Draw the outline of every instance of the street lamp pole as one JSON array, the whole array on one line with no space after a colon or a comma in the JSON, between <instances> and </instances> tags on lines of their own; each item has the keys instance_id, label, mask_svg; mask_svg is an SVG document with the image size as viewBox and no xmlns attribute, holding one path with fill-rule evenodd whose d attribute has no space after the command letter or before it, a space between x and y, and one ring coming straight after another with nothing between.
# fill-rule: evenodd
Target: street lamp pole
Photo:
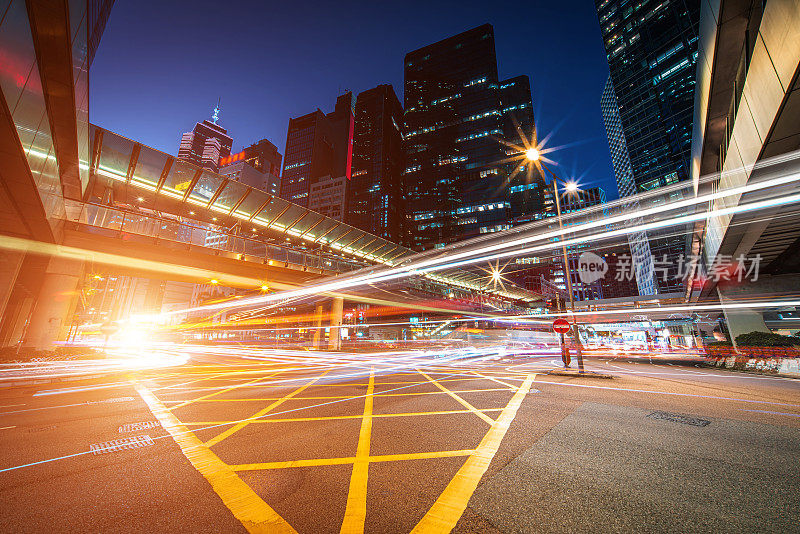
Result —
<instances>
[{"instance_id":1,"label":"street lamp pole","mask_svg":"<svg viewBox=\"0 0 800 534\"><path fill-rule=\"evenodd\" d=\"M571 279L571 272L566 245L562 244L562 251L564 264L564 272L567 283L567 289L569 294L570 308L572 312L573 333L578 361L579 372L584 373L584 364L582 356L581 343L576 321L574 297ZM549 171L553 178L553 188L559 226L562 236L562 242L563 244L563 225L562 214L560 206L560 198L557 185L559 181L555 173L540 160L540 153L534 148L530 148L525 154L527 159L532 162L538 161L544 170Z\"/></svg>"},{"instance_id":2,"label":"street lamp pole","mask_svg":"<svg viewBox=\"0 0 800 534\"><path fill-rule=\"evenodd\" d=\"M569 293L570 303L570 307L572 314L573 332L579 368L579 372L584 373L584 367L580 338L577 326L575 311L574 295L572 290L571 273L566 246L563 242L563 225L559 194L557 185L558 179L555 173L541 161L541 155L539 151L536 147L530 147L524 153L525 158L531 162L539 162L543 170L549 171L553 178L554 193L560 232L561 230L562 249L564 264L564 273L567 280L567 288ZM569 183L566 191L570 191Z\"/></svg>"}]
</instances>

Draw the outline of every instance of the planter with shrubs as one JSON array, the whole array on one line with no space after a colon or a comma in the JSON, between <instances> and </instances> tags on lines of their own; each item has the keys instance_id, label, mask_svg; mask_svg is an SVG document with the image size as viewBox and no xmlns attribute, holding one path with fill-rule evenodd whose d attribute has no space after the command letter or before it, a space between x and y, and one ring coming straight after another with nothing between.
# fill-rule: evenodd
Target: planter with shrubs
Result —
<instances>
[{"instance_id":1,"label":"planter with shrubs","mask_svg":"<svg viewBox=\"0 0 800 534\"><path fill-rule=\"evenodd\" d=\"M776 373L782 359L800 359L800 337L794 336L785 336L769 332L761 332L756 331L736 336L737 352L730 342L724 341L706 344L707 359L715 366L745 370L751 370Z\"/></svg>"}]
</instances>

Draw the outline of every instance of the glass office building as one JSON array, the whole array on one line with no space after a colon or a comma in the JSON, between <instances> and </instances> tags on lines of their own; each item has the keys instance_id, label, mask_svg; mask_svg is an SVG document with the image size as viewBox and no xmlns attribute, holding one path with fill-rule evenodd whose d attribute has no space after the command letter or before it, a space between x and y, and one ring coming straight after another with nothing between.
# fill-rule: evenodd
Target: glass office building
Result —
<instances>
[{"instance_id":1,"label":"glass office building","mask_svg":"<svg viewBox=\"0 0 800 534\"><path fill-rule=\"evenodd\" d=\"M651 190L689 179L695 78L697 55L700 2L696 0L653 0L635 3L624 0L595 0L610 72L610 83L617 101L619 116L632 170L632 184L617 177L621 195ZM656 259L673 258L685 252L686 240L684 236L662 236L650 234L651 253ZM682 281L670 275L667 281L659 281L659 293L682 290Z\"/></svg>"},{"instance_id":2,"label":"glass office building","mask_svg":"<svg viewBox=\"0 0 800 534\"><path fill-rule=\"evenodd\" d=\"M454 241L507 228L510 224L510 207L505 189L504 151L499 139L503 138L503 122L493 28L487 24L411 52L405 56L404 135L406 202L405 240L408 247L419 250L443 246Z\"/></svg>"},{"instance_id":3,"label":"glass office building","mask_svg":"<svg viewBox=\"0 0 800 534\"><path fill-rule=\"evenodd\" d=\"M353 226L373 233L390 241L399 242L401 236L402 214L402 182L403 160L401 126L403 119L403 109L391 85L384 84L360 93L356 100L352 175L347 196L346 222Z\"/></svg>"},{"instance_id":4,"label":"glass office building","mask_svg":"<svg viewBox=\"0 0 800 534\"><path fill-rule=\"evenodd\" d=\"M636 187L634 182L633 171L613 85L609 76L601 98L601 108L610 150L613 168L620 197L630 197L636 194ZM657 286L654 276L654 269L652 253L646 232L636 232L628 235L628 242L633 263L635 267L636 282L639 295L652 295L657 293ZM638 201L632 200L625 206L632 210L638 209L639 205ZM642 222L640 217L637 221Z\"/></svg>"},{"instance_id":5,"label":"glass office building","mask_svg":"<svg viewBox=\"0 0 800 534\"><path fill-rule=\"evenodd\" d=\"M354 101L352 93L348 92L337 98L334 111L327 114L318 109L311 113L290 119L288 129L281 185L281 197L302 206L308 207L311 185L325 177L334 178L345 176L349 179L351 175L354 125L353 107Z\"/></svg>"}]
</instances>

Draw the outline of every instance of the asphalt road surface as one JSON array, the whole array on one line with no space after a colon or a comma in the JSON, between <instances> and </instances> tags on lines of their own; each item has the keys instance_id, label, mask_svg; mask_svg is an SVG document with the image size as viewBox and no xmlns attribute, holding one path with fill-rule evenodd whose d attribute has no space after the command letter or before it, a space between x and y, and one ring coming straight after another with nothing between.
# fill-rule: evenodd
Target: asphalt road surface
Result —
<instances>
[{"instance_id":1,"label":"asphalt road surface","mask_svg":"<svg viewBox=\"0 0 800 534\"><path fill-rule=\"evenodd\" d=\"M800 381L664 362L589 359L587 367L614 375L613 379L546 375L557 363L550 357L440 357L411 353L353 354L259 351L219 354L210 349L184 366L87 380L0 389L0 532L412 532L800 532Z\"/></svg>"}]
</instances>

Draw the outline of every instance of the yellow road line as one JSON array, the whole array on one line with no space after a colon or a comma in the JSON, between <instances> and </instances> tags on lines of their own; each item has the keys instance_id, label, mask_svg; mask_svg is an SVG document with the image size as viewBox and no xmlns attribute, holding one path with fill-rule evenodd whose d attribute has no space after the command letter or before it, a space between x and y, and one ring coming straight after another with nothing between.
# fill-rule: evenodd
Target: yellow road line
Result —
<instances>
[{"instance_id":1,"label":"yellow road line","mask_svg":"<svg viewBox=\"0 0 800 534\"><path fill-rule=\"evenodd\" d=\"M280 373L279 371L266 376L261 376L255 379L249 380L245 383L232 386L226 389L221 390L193 399L188 400L169 408L170 410L174 410L196 402L210 398L245 386L257 382L273 377Z\"/></svg>"},{"instance_id":2,"label":"yellow road line","mask_svg":"<svg viewBox=\"0 0 800 534\"><path fill-rule=\"evenodd\" d=\"M366 394L362 421L355 459L353 466L344 518L340 533L363 533L366 515L367 482L368 478L370 447L371 439L374 383L374 373L371 370Z\"/></svg>"},{"instance_id":3,"label":"yellow road line","mask_svg":"<svg viewBox=\"0 0 800 534\"><path fill-rule=\"evenodd\" d=\"M485 473L499 447L502 440L515 417L518 409L529 390L536 375L530 373L501 414L481 441L474 453L470 455L431 508L411 532L416 534L448 533L452 530L463 513L480 480Z\"/></svg>"},{"instance_id":4,"label":"yellow road line","mask_svg":"<svg viewBox=\"0 0 800 534\"><path fill-rule=\"evenodd\" d=\"M280 469L298 467L308 467L349 464L356 461L356 457L343 457L341 458L309 459L289 461L243 464L229 466L233 471L263 470ZM366 459L369 463L378 462L398 461L442 458L462 456L468 456L474 453L475 449L467 449L463 450L435 451L434 452L412 453L370 456Z\"/></svg>"},{"instance_id":5,"label":"yellow road line","mask_svg":"<svg viewBox=\"0 0 800 534\"><path fill-rule=\"evenodd\" d=\"M469 371L472 373L487 380L489 380L516 390L517 386L512 385L502 381L496 378L489 376L483 374L475 371Z\"/></svg>"},{"instance_id":6,"label":"yellow road line","mask_svg":"<svg viewBox=\"0 0 800 534\"><path fill-rule=\"evenodd\" d=\"M430 391L428 392L416 392L388 393L376 392L372 395L376 397L409 396L434 395L441 395L446 393L442 391ZM230 399L216 399L198 400L198 402L249 402L278 400L282 397L252 397L254 398ZM349 399L362 398L364 395L345 395L341 396L296 396L293 400L317 400L340 399ZM515 391L518 389L515 385L509 388L496 388L478 389L456 390L460 393L485 392L502 391ZM177 402L184 402L179 399L175 400L167 400L161 401L166 403Z\"/></svg>"},{"instance_id":7,"label":"yellow road line","mask_svg":"<svg viewBox=\"0 0 800 534\"><path fill-rule=\"evenodd\" d=\"M462 405L485 421L491 426L495 421L489 417L484 413L478 410L468 402L442 385L436 380L432 378L423 372L419 371L425 378Z\"/></svg>"},{"instance_id":8,"label":"yellow road line","mask_svg":"<svg viewBox=\"0 0 800 534\"><path fill-rule=\"evenodd\" d=\"M259 370L244 370L234 371L218 372L202 378L169 386L163 386L152 389L154 391L160 391L166 389L170 389L187 386L187 385L208 380L221 379L226 376L245 374L262 373L266 370L262 368ZM185 378L187 375L176 374L173 376ZM274 365L267 365L264 367L274 367ZM165 378L163 377L158 377L159 381ZM173 378L171 376L166 378Z\"/></svg>"},{"instance_id":9,"label":"yellow road line","mask_svg":"<svg viewBox=\"0 0 800 534\"><path fill-rule=\"evenodd\" d=\"M229 437L233 434L244 428L255 419L264 415L273 409L300 393L327 374L327 371L321 375L314 378L309 382L300 387L278 400L273 402L265 408L257 412L253 415L207 441L206 446L210 447Z\"/></svg>"},{"instance_id":10,"label":"yellow road line","mask_svg":"<svg viewBox=\"0 0 800 534\"><path fill-rule=\"evenodd\" d=\"M145 387L137 384L136 389L151 411L173 438L185 456L210 484L225 505L250 533L296 533L296 531L249 487L238 476L228 465L223 462L212 452L192 433L182 426L179 420Z\"/></svg>"},{"instance_id":11,"label":"yellow road line","mask_svg":"<svg viewBox=\"0 0 800 534\"><path fill-rule=\"evenodd\" d=\"M342 415L340 416L327 416L292 418L263 418L251 421L250 424L278 423L295 422L303 422L333 420L358 419L362 419L364 415ZM443 415L473 413L469 410L456 410L417 412L391 413L385 414L373 414L371 418L411 417L414 416L424 416ZM237 423L241 421L236 420L234 421L213 421L191 422L182 422L186 427L196 426L209 426L231 424ZM497 412L502 411L502 408L491 408L487 409L479 409L483 412Z\"/></svg>"}]
</instances>

